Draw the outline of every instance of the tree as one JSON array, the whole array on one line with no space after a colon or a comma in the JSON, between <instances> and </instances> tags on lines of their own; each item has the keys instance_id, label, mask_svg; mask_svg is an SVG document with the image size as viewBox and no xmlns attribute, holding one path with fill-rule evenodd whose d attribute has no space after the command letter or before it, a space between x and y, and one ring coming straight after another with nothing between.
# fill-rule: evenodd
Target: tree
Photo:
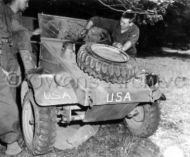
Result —
<instances>
[{"instance_id":1,"label":"tree","mask_svg":"<svg viewBox=\"0 0 190 157\"><path fill-rule=\"evenodd\" d=\"M188 48L189 38L190 33L189 29L190 21L190 13L189 9L190 5L190 0L96 0L101 4L110 9L117 12L132 12L136 13L136 22L140 27L141 33L138 46L140 50L150 49L151 51L153 47L160 47L164 45L168 45L169 42L172 47L182 48L184 49Z\"/></svg>"},{"instance_id":2,"label":"tree","mask_svg":"<svg viewBox=\"0 0 190 157\"><path fill-rule=\"evenodd\" d=\"M98 0L98 2L99 2L106 7L107 7L112 10L118 12L133 12L137 14L137 22L140 24L150 24L152 25L159 21L163 20L163 16L166 14L167 10L168 7L173 5L175 3L180 3L184 5L187 1L183 0L131 0Z\"/></svg>"}]
</instances>

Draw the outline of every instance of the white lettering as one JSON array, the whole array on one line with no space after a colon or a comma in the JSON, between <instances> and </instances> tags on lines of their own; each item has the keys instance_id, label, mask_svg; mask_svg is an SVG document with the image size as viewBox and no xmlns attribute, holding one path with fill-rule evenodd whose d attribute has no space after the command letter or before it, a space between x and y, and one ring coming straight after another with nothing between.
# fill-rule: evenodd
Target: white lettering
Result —
<instances>
[{"instance_id":1,"label":"white lettering","mask_svg":"<svg viewBox=\"0 0 190 157\"><path fill-rule=\"evenodd\" d=\"M121 102L132 101L131 96L129 92L123 93L125 92L118 92L116 93L111 93L107 94L107 101L108 103L117 102L115 103Z\"/></svg>"},{"instance_id":2,"label":"white lettering","mask_svg":"<svg viewBox=\"0 0 190 157\"><path fill-rule=\"evenodd\" d=\"M64 92L62 96L63 99L69 98L67 99L72 99L70 95L68 93Z\"/></svg>"},{"instance_id":3,"label":"white lettering","mask_svg":"<svg viewBox=\"0 0 190 157\"><path fill-rule=\"evenodd\" d=\"M116 97L116 102L121 102L122 100L122 92L117 92Z\"/></svg>"},{"instance_id":4,"label":"white lettering","mask_svg":"<svg viewBox=\"0 0 190 157\"><path fill-rule=\"evenodd\" d=\"M128 91L125 95L124 99L122 100L125 101L126 101L127 98L129 102L130 100L131 102L131 97L129 92Z\"/></svg>"},{"instance_id":5,"label":"white lettering","mask_svg":"<svg viewBox=\"0 0 190 157\"><path fill-rule=\"evenodd\" d=\"M65 92L62 94L57 93L53 92L55 93L51 92L53 93L48 93L44 92L44 99L49 100L63 99L68 99L72 100L71 96L67 93Z\"/></svg>"},{"instance_id":6,"label":"white lettering","mask_svg":"<svg viewBox=\"0 0 190 157\"><path fill-rule=\"evenodd\" d=\"M113 102L113 100L114 94L112 92L112 94L107 94L107 101L108 103ZM111 95L111 99L110 100L110 95Z\"/></svg>"},{"instance_id":7,"label":"white lettering","mask_svg":"<svg viewBox=\"0 0 190 157\"><path fill-rule=\"evenodd\" d=\"M52 100L59 99L62 97L58 95L55 94L57 93L45 93L44 91L44 98L48 100Z\"/></svg>"},{"instance_id":8,"label":"white lettering","mask_svg":"<svg viewBox=\"0 0 190 157\"><path fill-rule=\"evenodd\" d=\"M50 93L48 93L44 92L44 99L50 100L51 98Z\"/></svg>"}]
</instances>

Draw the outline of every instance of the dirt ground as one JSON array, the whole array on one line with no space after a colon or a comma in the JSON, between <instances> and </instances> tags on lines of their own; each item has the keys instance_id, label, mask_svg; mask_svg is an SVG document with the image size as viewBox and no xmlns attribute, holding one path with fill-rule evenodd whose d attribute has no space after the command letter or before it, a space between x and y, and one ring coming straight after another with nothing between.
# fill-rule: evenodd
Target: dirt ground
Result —
<instances>
[{"instance_id":1,"label":"dirt ground","mask_svg":"<svg viewBox=\"0 0 190 157\"><path fill-rule=\"evenodd\" d=\"M183 153L185 157L190 157L190 69L190 55L186 54L176 54L172 53L154 57L137 58L137 62L144 68L157 74L159 74L160 78L160 85L161 91L167 96L167 100L161 103L161 120L160 125L157 131L154 135L147 139L141 139L131 136L127 130L123 126L122 122L119 122L111 124L102 125L99 130L97 134L86 142L77 148L69 150L61 151L57 151L54 153L43 156L44 157L163 157L166 149L172 146L176 146L173 148L179 148ZM29 157L30 155L26 153L22 154L16 157ZM175 157L176 153L171 156L166 157ZM170 150L172 151L175 153L175 150Z\"/></svg>"}]
</instances>

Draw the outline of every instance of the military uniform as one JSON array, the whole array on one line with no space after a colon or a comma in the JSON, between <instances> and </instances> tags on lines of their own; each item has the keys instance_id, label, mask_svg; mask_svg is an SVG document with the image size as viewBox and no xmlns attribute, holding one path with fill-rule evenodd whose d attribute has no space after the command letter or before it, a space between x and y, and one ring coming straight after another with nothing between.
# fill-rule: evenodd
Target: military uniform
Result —
<instances>
[{"instance_id":1,"label":"military uniform","mask_svg":"<svg viewBox=\"0 0 190 157\"><path fill-rule=\"evenodd\" d=\"M112 42L114 42L121 43L122 45L126 43L127 41L131 41L132 45L132 46L128 51L127 49L127 54L132 55L130 56L135 56L137 52L135 46L137 41L139 37L139 29L134 23L131 27L130 25L128 29L126 32L122 33L121 34L121 29L120 22L112 19L110 19L99 17L93 17L90 19L93 23L93 26L99 27L105 29L111 34L112 38Z\"/></svg>"},{"instance_id":2,"label":"military uniform","mask_svg":"<svg viewBox=\"0 0 190 157\"><path fill-rule=\"evenodd\" d=\"M6 143L11 143L16 141L19 135L19 114L18 107L16 101L16 88L12 86L13 84L18 85L19 82L13 82L16 80L10 80L9 76L11 75L13 76L15 75L20 77L20 69L17 58L17 52L24 50L31 52L30 35L28 31L20 24L19 20L19 16L14 13L7 5L0 1L0 140ZM33 63L31 61L31 55L26 53L27 54L20 54L24 65L29 64L27 71L28 70L34 67ZM23 60L23 56L25 56L25 61Z\"/></svg>"}]
</instances>

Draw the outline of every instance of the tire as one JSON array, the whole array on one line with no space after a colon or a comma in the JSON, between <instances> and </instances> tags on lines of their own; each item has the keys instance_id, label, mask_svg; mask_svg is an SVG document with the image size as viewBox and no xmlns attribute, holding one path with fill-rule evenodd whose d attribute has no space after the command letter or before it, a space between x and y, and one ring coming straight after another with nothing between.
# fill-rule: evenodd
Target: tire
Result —
<instances>
[{"instance_id":1,"label":"tire","mask_svg":"<svg viewBox=\"0 0 190 157\"><path fill-rule=\"evenodd\" d=\"M136 136L145 138L150 136L154 134L158 127L160 120L160 110L159 106L157 102L156 102L152 104L141 104L136 107L132 112L135 113L133 112L137 113L137 115L131 118L126 117L125 119L124 117L124 123L127 128L128 128L131 133L132 134Z\"/></svg>"},{"instance_id":2,"label":"tire","mask_svg":"<svg viewBox=\"0 0 190 157\"><path fill-rule=\"evenodd\" d=\"M82 46L81 47L78 52L77 57L77 63L80 69L82 70L89 75L95 78L106 81L107 82L123 84L127 82L130 78L134 77L137 69L136 63L135 59L131 58L125 53L114 47L102 44L94 44L90 43L92 44L86 44Z\"/></svg>"},{"instance_id":3,"label":"tire","mask_svg":"<svg viewBox=\"0 0 190 157\"><path fill-rule=\"evenodd\" d=\"M92 27L88 32L85 38L84 39L85 43L94 42L94 43L109 44L107 45L111 44L111 37L107 30L97 27Z\"/></svg>"},{"instance_id":4,"label":"tire","mask_svg":"<svg viewBox=\"0 0 190 157\"><path fill-rule=\"evenodd\" d=\"M22 112L22 125L24 140L27 147L28 151L34 155L40 155L45 154L52 151L53 150L53 146L55 142L56 136L56 117L55 108L49 107L39 107L35 102L33 98L32 92L28 92L25 97Z\"/></svg>"}]
</instances>

